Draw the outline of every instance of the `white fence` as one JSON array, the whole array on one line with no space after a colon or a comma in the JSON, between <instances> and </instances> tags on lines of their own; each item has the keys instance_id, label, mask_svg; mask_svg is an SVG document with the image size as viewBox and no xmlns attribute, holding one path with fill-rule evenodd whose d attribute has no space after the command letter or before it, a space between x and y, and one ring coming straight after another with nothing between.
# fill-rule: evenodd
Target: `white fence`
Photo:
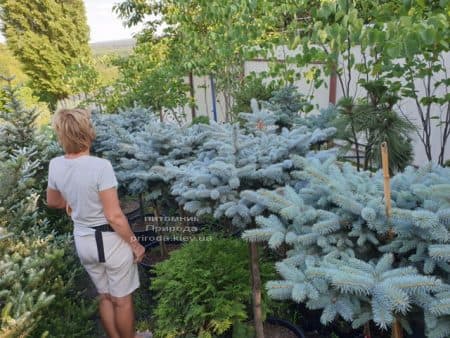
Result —
<instances>
[{"instance_id":1,"label":"white fence","mask_svg":"<svg viewBox=\"0 0 450 338\"><path fill-rule=\"evenodd\" d=\"M206 76L201 77L193 76L193 81L196 116L208 116L213 120L213 94L210 77ZM312 100L313 105L319 109L327 107L330 102L337 102L343 95L341 86L330 77L320 88L314 90L314 96ZM399 104L397 108L403 114L407 116L413 122L414 120L420 131L421 127L417 107L412 99L404 99ZM413 141L414 155L414 165L421 165L428 162L424 147L420 140L419 136L415 132L410 135ZM437 123L432 126L431 133L432 155L434 161L437 161L441 146L442 134L442 127L436 126ZM246 61L244 65L244 74L247 75L253 72L258 73L269 70L269 62L265 60L257 59ZM224 96L215 90L215 98L217 119L220 123L225 121L225 109ZM361 97L365 95L364 89L356 84L361 76L357 71L353 70L351 74L352 78L350 92L357 97ZM296 86L301 93L307 94L311 94L311 85L303 79L295 82ZM185 112L187 124L191 121L191 108L187 105L178 109L178 112ZM299 51L288 51L281 48L276 51L278 59L282 60L284 55L288 54L293 55ZM417 80L416 85L419 90L419 95L423 95L424 91L424 87L421 80ZM357 63L362 57L358 48L354 48L352 52L355 56ZM450 144L447 144L445 153L444 160L450 159ZM69 100L69 105L74 106L81 99L74 97ZM444 60L450 65L450 53L443 56ZM435 107L432 115L437 116L443 113ZM294 67L296 71L303 73L308 71L308 68L300 69ZM184 80L189 84L189 77ZM435 95L443 95L446 94L442 92ZM170 114L166 114L167 118L170 119ZM440 80L435 77L434 81ZM450 67L447 68L450 74Z\"/></svg>"},{"instance_id":2,"label":"white fence","mask_svg":"<svg viewBox=\"0 0 450 338\"><path fill-rule=\"evenodd\" d=\"M196 107L196 116L205 115L213 119L213 96L211 88L211 82L209 77L193 77ZM338 82L337 86L333 85L333 81L331 77L323 86L318 89L314 90L314 96L312 103L320 109L328 106L334 98L337 102L343 95L342 89ZM416 121L416 125L420 128L418 111L416 106L412 99L404 99L399 104L397 109L407 116L411 121ZM422 165L428 161L425 152L424 147L416 133L412 133L411 137L413 141L413 145L415 158L414 165ZM259 59L245 62L244 69L245 75L254 72L258 73L268 70L269 66L268 61ZM434 124L431 131L432 152L433 160L437 160L441 146L440 142L441 138L442 128ZM353 93L356 97L361 97L365 95L363 88L356 83L361 76L355 70L351 73L352 77L350 93ZM218 121L225 121L225 108L223 95L216 92L216 109ZM312 87L304 80L300 80L295 83L299 91L303 93L310 93ZM191 119L190 108L187 106L179 109L186 113L188 123ZM419 95L424 94L424 87L422 81L417 80L416 85L420 92ZM358 48L353 48L353 52L357 61L362 58ZM450 159L450 144L447 144L444 159ZM435 116L439 116L442 112L435 108L433 114ZM450 53L443 57L450 65ZM286 51L281 52L277 51L277 54L280 60ZM309 69L295 69L303 73ZM288 51L287 54L295 53L295 51ZM444 95L444 93L436 93L436 95ZM450 71L450 67L446 68ZM436 81L439 79L432 79Z\"/></svg>"}]
</instances>

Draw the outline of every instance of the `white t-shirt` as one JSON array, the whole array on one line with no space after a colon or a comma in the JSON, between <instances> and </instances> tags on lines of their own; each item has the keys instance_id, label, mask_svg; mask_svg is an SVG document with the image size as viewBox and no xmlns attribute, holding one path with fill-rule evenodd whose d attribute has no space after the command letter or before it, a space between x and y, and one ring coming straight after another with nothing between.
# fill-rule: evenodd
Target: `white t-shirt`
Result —
<instances>
[{"instance_id":1,"label":"white t-shirt","mask_svg":"<svg viewBox=\"0 0 450 338\"><path fill-rule=\"evenodd\" d=\"M70 206L72 210L71 217L74 223L74 235L83 236L93 234L94 230L90 228L96 226L108 223L105 217L102 204L99 196L99 192L113 187L117 188L118 184L113 168L109 160L103 159L95 156L85 155L71 159L67 159L63 155L50 160L49 167L48 187L59 191Z\"/></svg>"}]
</instances>

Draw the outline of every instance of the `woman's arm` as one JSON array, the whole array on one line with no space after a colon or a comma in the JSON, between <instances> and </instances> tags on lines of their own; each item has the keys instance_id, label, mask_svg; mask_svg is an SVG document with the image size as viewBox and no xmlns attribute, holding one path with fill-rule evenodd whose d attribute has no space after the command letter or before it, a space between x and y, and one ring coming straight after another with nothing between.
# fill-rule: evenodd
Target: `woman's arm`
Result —
<instances>
[{"instance_id":1,"label":"woman's arm","mask_svg":"<svg viewBox=\"0 0 450 338\"><path fill-rule=\"evenodd\" d=\"M46 197L47 201L47 204L49 208L66 208L66 202L62 195L59 191L48 187L47 189L47 193Z\"/></svg>"},{"instance_id":2,"label":"woman's arm","mask_svg":"<svg viewBox=\"0 0 450 338\"><path fill-rule=\"evenodd\" d=\"M127 219L123 213L121 209L118 197L116 188L110 188L99 192L100 199L102 203L103 207L104 214L109 223L118 235L122 238L131 246L133 251L135 255L135 261L141 261L145 252L145 248L139 243L135 236L130 227Z\"/></svg>"}]
</instances>

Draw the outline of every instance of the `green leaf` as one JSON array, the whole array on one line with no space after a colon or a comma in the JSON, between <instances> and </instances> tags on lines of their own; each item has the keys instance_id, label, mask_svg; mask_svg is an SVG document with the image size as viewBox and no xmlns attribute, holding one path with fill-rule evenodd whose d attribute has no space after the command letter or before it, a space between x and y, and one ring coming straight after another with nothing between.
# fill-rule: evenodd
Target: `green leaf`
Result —
<instances>
[{"instance_id":1,"label":"green leaf","mask_svg":"<svg viewBox=\"0 0 450 338\"><path fill-rule=\"evenodd\" d=\"M401 46L397 44L398 45L391 45L386 48L386 52L388 56L392 58L396 58L400 56L401 52Z\"/></svg>"},{"instance_id":2,"label":"green leaf","mask_svg":"<svg viewBox=\"0 0 450 338\"><path fill-rule=\"evenodd\" d=\"M407 56L411 57L418 53L419 51L420 43L418 37L416 33L411 33L406 36L404 43L405 49L405 51Z\"/></svg>"},{"instance_id":3,"label":"green leaf","mask_svg":"<svg viewBox=\"0 0 450 338\"><path fill-rule=\"evenodd\" d=\"M421 35L422 40L425 44L430 45L434 44L436 40L436 32L433 28L429 27L422 29L419 31L420 37Z\"/></svg>"},{"instance_id":4,"label":"green leaf","mask_svg":"<svg viewBox=\"0 0 450 338\"><path fill-rule=\"evenodd\" d=\"M324 43L326 40L328 36L326 31L322 29L318 31L318 35L321 42Z\"/></svg>"}]
</instances>

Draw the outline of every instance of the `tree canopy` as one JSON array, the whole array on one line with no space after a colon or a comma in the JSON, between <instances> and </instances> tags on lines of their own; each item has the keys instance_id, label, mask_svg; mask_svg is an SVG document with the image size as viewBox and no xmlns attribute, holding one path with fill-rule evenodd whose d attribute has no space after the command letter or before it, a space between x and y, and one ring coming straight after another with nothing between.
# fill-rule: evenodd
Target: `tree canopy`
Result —
<instances>
[{"instance_id":1,"label":"tree canopy","mask_svg":"<svg viewBox=\"0 0 450 338\"><path fill-rule=\"evenodd\" d=\"M8 47L22 64L25 73L29 76L33 90L38 94L40 98L54 105L60 99L67 97L70 93L70 86L65 80L66 71L83 60L92 56L88 43L89 39L89 29L87 23L84 5L82 0L63 1L59 0L47 0L43 1L33 0L28 1L0 0L0 18L2 22L1 30L6 38Z\"/></svg>"}]
</instances>

